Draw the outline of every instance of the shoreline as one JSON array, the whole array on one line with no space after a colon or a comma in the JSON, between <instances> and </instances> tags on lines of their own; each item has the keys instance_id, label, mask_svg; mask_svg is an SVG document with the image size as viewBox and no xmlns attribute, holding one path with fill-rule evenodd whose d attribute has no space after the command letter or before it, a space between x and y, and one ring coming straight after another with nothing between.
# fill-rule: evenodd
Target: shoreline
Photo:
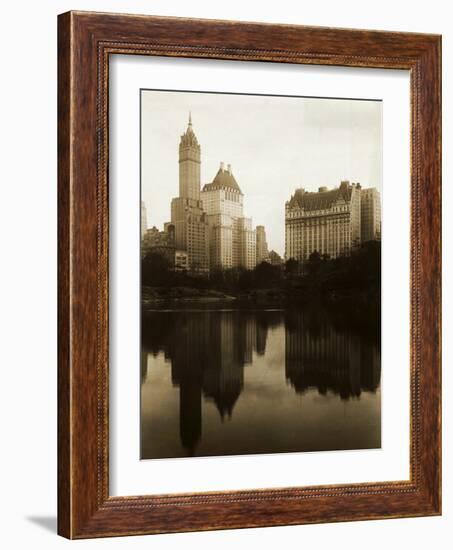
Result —
<instances>
[{"instance_id":1,"label":"shoreline","mask_svg":"<svg viewBox=\"0 0 453 550\"><path fill-rule=\"evenodd\" d=\"M359 289L339 290L332 290L323 293L314 291L274 288L262 289L241 293L236 295L205 289L195 289L187 287L160 288L156 287L143 287L141 301L141 308L144 313L151 310L158 310L163 307L168 308L194 305L199 306L226 306L239 309L253 308L276 307L283 309L295 307L320 307L324 309L343 310L355 316L368 315L372 312L376 315L380 315L380 301L377 291L373 288L365 291Z\"/></svg>"}]
</instances>

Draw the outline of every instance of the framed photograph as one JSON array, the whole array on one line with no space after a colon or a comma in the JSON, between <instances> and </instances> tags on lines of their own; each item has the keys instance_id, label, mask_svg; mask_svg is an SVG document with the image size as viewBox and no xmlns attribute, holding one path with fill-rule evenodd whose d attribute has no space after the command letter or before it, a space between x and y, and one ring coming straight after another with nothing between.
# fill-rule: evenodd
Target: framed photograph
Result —
<instances>
[{"instance_id":1,"label":"framed photograph","mask_svg":"<svg viewBox=\"0 0 453 550\"><path fill-rule=\"evenodd\" d=\"M434 35L80 12L59 15L58 197L59 205L59 402L58 531L67 538L79 538L435 515L441 514L440 236L441 188L441 38Z\"/></svg>"}]
</instances>

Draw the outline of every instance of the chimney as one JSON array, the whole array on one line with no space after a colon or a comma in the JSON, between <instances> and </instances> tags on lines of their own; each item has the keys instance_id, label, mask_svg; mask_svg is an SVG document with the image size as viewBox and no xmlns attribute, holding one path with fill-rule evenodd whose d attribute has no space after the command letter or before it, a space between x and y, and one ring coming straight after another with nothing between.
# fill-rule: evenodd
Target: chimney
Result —
<instances>
[{"instance_id":1,"label":"chimney","mask_svg":"<svg viewBox=\"0 0 453 550\"><path fill-rule=\"evenodd\" d=\"M229 174L233 173L231 171L231 164L228 164L227 166L227 170Z\"/></svg>"},{"instance_id":2,"label":"chimney","mask_svg":"<svg viewBox=\"0 0 453 550\"><path fill-rule=\"evenodd\" d=\"M220 170L223 171L224 171L224 162L220 162Z\"/></svg>"}]
</instances>

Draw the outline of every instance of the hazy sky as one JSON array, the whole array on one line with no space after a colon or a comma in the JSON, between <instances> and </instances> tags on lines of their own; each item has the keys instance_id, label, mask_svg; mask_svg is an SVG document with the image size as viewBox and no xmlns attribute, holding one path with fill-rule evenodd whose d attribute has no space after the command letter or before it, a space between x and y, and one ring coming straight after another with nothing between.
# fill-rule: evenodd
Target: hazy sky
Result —
<instances>
[{"instance_id":1,"label":"hazy sky","mask_svg":"<svg viewBox=\"0 0 453 550\"><path fill-rule=\"evenodd\" d=\"M146 204L148 226L156 225L161 230L165 221L170 221L170 202L179 193L178 148L181 134L186 131L189 111L192 115L193 128L201 147L201 185L212 181L222 161L231 164L233 173L244 195L244 214L252 219L253 225L265 225L269 249L275 249L282 256L284 252L284 206L297 187L315 192L320 186L335 187L344 179L361 183L363 187L375 187L381 190L382 168L382 103L377 101L282 97L186 92L142 91L142 197Z\"/></svg>"}]
</instances>

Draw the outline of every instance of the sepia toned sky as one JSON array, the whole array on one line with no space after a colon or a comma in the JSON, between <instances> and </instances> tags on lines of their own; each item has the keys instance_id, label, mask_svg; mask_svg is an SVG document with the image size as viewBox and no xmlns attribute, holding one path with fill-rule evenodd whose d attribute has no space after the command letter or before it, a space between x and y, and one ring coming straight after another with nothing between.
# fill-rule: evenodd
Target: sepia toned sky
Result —
<instances>
[{"instance_id":1,"label":"sepia toned sky","mask_svg":"<svg viewBox=\"0 0 453 550\"><path fill-rule=\"evenodd\" d=\"M382 178L382 102L375 101L225 94L143 90L142 95L142 197L146 204L148 227L155 225L161 230L165 221L170 221L170 202L179 193L178 170L178 148L181 134L186 131L189 111L192 115L193 128L201 147L201 186L213 180L221 161L231 164L233 173L244 195L244 215L252 218L253 226L264 225L266 229L268 246L284 256L284 213L285 203L297 187L303 187L309 191L316 191L320 186L335 187L344 179L361 183L363 187L375 187L381 192Z\"/></svg>"}]
</instances>

